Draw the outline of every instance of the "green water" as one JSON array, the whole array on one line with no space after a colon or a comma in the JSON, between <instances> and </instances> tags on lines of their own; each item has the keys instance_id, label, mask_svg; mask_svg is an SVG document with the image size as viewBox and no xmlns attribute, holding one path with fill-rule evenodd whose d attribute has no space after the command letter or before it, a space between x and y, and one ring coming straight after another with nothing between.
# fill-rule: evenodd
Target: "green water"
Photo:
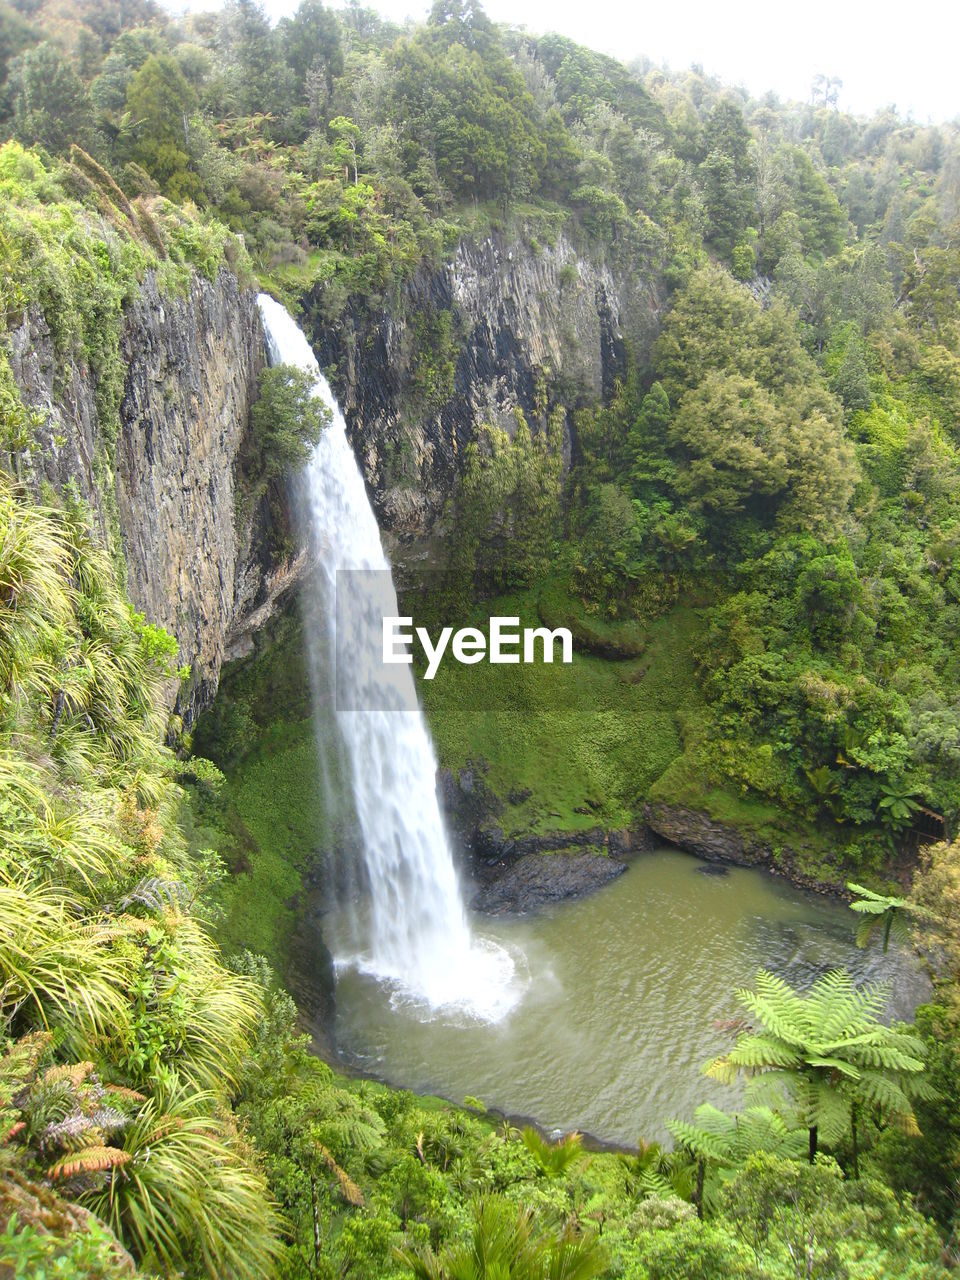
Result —
<instances>
[{"instance_id":1,"label":"green water","mask_svg":"<svg viewBox=\"0 0 960 1280\"><path fill-rule=\"evenodd\" d=\"M604 1139L627 1143L665 1137L664 1118L691 1116L696 1105L708 1099L726 1108L737 1103L740 1093L704 1078L702 1063L731 1044L731 1035L714 1024L739 1015L734 990L749 984L761 964L802 989L828 969L844 965L859 979L890 981L893 1013L905 1019L929 991L916 959L903 951L857 950L853 936L856 917L841 903L799 891L765 872L736 868L721 876L703 874L699 860L670 849L640 856L623 876L592 896L524 917L474 920L478 934L511 952L526 988L515 1009L497 1024L472 1022L453 1011L432 1015L348 966L338 971L336 1037L341 1051L363 1068L397 1085L460 1100L468 1094L510 1114L532 1117L548 1129L588 1131ZM351 921L346 913L329 919L325 930L335 956L350 953Z\"/></svg>"}]
</instances>

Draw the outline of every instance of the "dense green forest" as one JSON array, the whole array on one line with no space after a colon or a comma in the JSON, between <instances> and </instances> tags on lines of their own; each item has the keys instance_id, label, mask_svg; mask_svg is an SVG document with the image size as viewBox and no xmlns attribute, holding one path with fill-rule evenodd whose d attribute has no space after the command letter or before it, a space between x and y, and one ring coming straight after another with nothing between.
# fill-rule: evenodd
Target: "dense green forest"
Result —
<instances>
[{"instance_id":1,"label":"dense green forest","mask_svg":"<svg viewBox=\"0 0 960 1280\"><path fill-rule=\"evenodd\" d=\"M628 354L626 374L601 404L546 370L514 433L480 425L444 514L443 553L465 612L481 606L571 625L585 655L575 699L559 709L556 686L531 684L523 703L485 721L455 674L424 694L444 763L488 756L491 786L525 794L514 820L535 829L548 810L576 823L570 777L588 770L583 715L600 703L612 745L585 785L611 827L636 822L645 799L683 803L788 850L802 871L836 883L856 879L863 945L882 946L893 928L915 938L936 968L935 998L910 1027L885 1025L883 992L855 991L839 973L798 994L764 973L742 997L748 1021L709 1073L750 1080L743 1114L671 1117L672 1152L642 1141L635 1153L587 1152L576 1135L555 1144L485 1113L339 1076L310 1052L277 964L296 875L273 850L259 933L246 927L245 877L227 872L242 741L264 727L282 745L300 730L237 717L258 699L215 707L198 738L227 772L196 756L165 710L164 689L181 677L174 642L128 605L119 535L100 546L76 493L31 495L19 467L38 446L0 341L0 433L11 466L0 495L0 1273L22 1276L588 1278L837 1277L936 1280L960 1259L960 846L949 843L960 815L960 456L960 128L747 96L700 73L622 64L559 37L494 26L474 0L438 0L426 24L400 29L355 3L335 12L312 0L274 26L251 0L175 20L147 0L18 0L0 15L0 340L38 304L60 355L80 360L94 385L103 433L94 462L109 516L123 370L118 351L121 312L148 270L170 296L227 268L331 326L346 314L402 311L415 273L445 262L463 239L503 232L538 250L564 233L585 257L653 280L664 304L652 352ZM321 429L294 378L264 377L249 468L250 501L278 483ZM459 334L451 311L422 316L411 414L450 400Z\"/></svg>"}]
</instances>

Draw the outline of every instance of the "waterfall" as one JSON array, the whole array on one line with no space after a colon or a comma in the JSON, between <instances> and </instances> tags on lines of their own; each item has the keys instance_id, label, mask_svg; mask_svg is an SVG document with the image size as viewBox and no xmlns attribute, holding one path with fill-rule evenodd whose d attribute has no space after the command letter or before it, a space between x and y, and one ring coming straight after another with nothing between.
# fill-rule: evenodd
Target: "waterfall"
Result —
<instances>
[{"instance_id":1,"label":"waterfall","mask_svg":"<svg viewBox=\"0 0 960 1280\"><path fill-rule=\"evenodd\" d=\"M472 936L436 795L437 763L408 665L386 668L370 659L370 646L337 643L338 618L379 633L381 617L400 614L376 519L338 406L307 339L285 308L264 293L258 297L271 364L294 364L314 377L314 390L332 416L301 477L297 500L320 566L308 587L307 643L314 672L327 684L325 700L333 706L369 881L370 903L358 954L334 956L338 964L354 964L405 998L412 998L433 1011L454 1006L475 1017L498 1021L520 997L511 956L501 948Z\"/></svg>"}]
</instances>

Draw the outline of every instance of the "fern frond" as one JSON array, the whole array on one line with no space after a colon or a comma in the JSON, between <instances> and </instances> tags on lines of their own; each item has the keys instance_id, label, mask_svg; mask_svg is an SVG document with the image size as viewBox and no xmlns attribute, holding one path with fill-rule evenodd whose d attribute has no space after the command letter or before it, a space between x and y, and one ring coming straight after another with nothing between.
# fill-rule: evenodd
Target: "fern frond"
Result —
<instances>
[{"instance_id":1,"label":"fern frond","mask_svg":"<svg viewBox=\"0 0 960 1280\"><path fill-rule=\"evenodd\" d=\"M64 1081L69 1082L74 1089L78 1088L94 1069L94 1064L88 1061L69 1064L57 1064L47 1069L42 1076L44 1084L52 1084Z\"/></svg>"},{"instance_id":2,"label":"fern frond","mask_svg":"<svg viewBox=\"0 0 960 1280\"><path fill-rule=\"evenodd\" d=\"M355 1207L364 1207L365 1201L361 1190L354 1180L341 1167L322 1143L318 1143L317 1147L322 1161L329 1172L333 1174L337 1182L340 1193L346 1202Z\"/></svg>"},{"instance_id":3,"label":"fern frond","mask_svg":"<svg viewBox=\"0 0 960 1280\"><path fill-rule=\"evenodd\" d=\"M70 1178L80 1174L99 1172L120 1167L128 1163L132 1158L129 1152L116 1148L103 1145L87 1147L56 1162L47 1172L53 1180Z\"/></svg>"}]
</instances>

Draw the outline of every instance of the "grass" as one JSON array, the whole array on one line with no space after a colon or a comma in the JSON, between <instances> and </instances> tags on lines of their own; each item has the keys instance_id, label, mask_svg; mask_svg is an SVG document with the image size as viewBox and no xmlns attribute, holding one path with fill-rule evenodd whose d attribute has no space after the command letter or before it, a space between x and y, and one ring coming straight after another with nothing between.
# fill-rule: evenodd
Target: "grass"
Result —
<instances>
[{"instance_id":1,"label":"grass","mask_svg":"<svg viewBox=\"0 0 960 1280\"><path fill-rule=\"evenodd\" d=\"M726 775L717 743L704 741L693 725L688 735L684 752L675 758L651 787L648 797L650 801L677 805L705 813L713 820L740 833L747 839L773 849L773 864L821 881L843 880L850 867L845 867L835 838L803 821L799 816L763 798L743 785L738 791Z\"/></svg>"},{"instance_id":2,"label":"grass","mask_svg":"<svg viewBox=\"0 0 960 1280\"><path fill-rule=\"evenodd\" d=\"M218 903L224 914L217 931L220 944L228 954L245 948L266 955L279 973L286 972L288 957L287 945L296 925L295 900L314 854L323 846L327 833L316 746L311 722L277 723L259 739L254 750L229 771L221 794L214 799L193 798L193 828L188 833L195 847L216 846L227 863L229 875L217 892Z\"/></svg>"},{"instance_id":3,"label":"grass","mask_svg":"<svg viewBox=\"0 0 960 1280\"><path fill-rule=\"evenodd\" d=\"M512 666L442 664L433 682L420 681L419 688L441 763L457 772L470 763L486 768L486 781L502 799L515 798L504 813L504 827L511 833L626 825L636 818L651 786L683 751L680 723L696 711L700 701L691 654L701 624L695 610L681 605L648 627L642 656L613 662L574 648L574 662L568 666L539 664ZM535 591L488 601L484 613L521 617L521 625L539 625Z\"/></svg>"},{"instance_id":4,"label":"grass","mask_svg":"<svg viewBox=\"0 0 960 1280\"><path fill-rule=\"evenodd\" d=\"M229 876L217 894L224 916L218 928L219 940L227 953L247 947L268 957L281 975L287 970L288 946L296 921L295 899L315 858L334 838L320 781L319 753L314 731L299 612L294 607L275 618L257 639L254 655L225 667L216 704L198 723L193 745L198 754L210 757L226 772L226 782L215 798L196 788L192 789L188 834L194 847L216 846L227 863Z\"/></svg>"},{"instance_id":5,"label":"grass","mask_svg":"<svg viewBox=\"0 0 960 1280\"><path fill-rule=\"evenodd\" d=\"M544 623L552 628L564 626L570 629L576 647L598 655L619 659L641 657L646 643L645 629L637 619L612 621L588 612L581 601L566 588L563 582L553 580L544 584L539 593L538 611Z\"/></svg>"}]
</instances>

